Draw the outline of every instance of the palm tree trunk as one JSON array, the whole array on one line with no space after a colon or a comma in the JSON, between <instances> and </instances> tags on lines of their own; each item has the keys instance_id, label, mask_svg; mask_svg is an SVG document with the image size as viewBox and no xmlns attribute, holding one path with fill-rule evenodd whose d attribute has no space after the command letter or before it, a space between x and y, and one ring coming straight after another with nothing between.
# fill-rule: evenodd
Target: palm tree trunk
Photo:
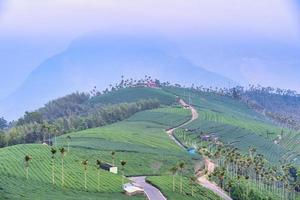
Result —
<instances>
[{"instance_id":1,"label":"palm tree trunk","mask_svg":"<svg viewBox=\"0 0 300 200\"><path fill-rule=\"evenodd\" d=\"M183 185L182 181L183 177L182 179L182 175L181 173L180 186L180 193L182 193L182 188L183 186L182 183Z\"/></svg>"},{"instance_id":2,"label":"palm tree trunk","mask_svg":"<svg viewBox=\"0 0 300 200\"><path fill-rule=\"evenodd\" d=\"M64 185L64 160L62 157L62 163L61 176L61 184L63 188Z\"/></svg>"},{"instance_id":3,"label":"palm tree trunk","mask_svg":"<svg viewBox=\"0 0 300 200\"><path fill-rule=\"evenodd\" d=\"M56 160L52 159L52 180L53 186L55 183L55 161Z\"/></svg>"},{"instance_id":4,"label":"palm tree trunk","mask_svg":"<svg viewBox=\"0 0 300 200\"><path fill-rule=\"evenodd\" d=\"M29 168L30 167L26 166L26 178L28 181Z\"/></svg>"},{"instance_id":5,"label":"palm tree trunk","mask_svg":"<svg viewBox=\"0 0 300 200\"><path fill-rule=\"evenodd\" d=\"M194 196L194 187L192 185L191 189L192 197Z\"/></svg>"},{"instance_id":6,"label":"palm tree trunk","mask_svg":"<svg viewBox=\"0 0 300 200\"><path fill-rule=\"evenodd\" d=\"M173 186L173 193L175 190L175 176L174 174L172 179L174 180L172 180Z\"/></svg>"},{"instance_id":7,"label":"palm tree trunk","mask_svg":"<svg viewBox=\"0 0 300 200\"><path fill-rule=\"evenodd\" d=\"M84 180L85 184L84 186L86 190L87 188L87 171L85 169L84 173L85 177L85 178Z\"/></svg>"},{"instance_id":8,"label":"palm tree trunk","mask_svg":"<svg viewBox=\"0 0 300 200\"><path fill-rule=\"evenodd\" d=\"M122 187L124 184L124 171L122 169Z\"/></svg>"}]
</instances>

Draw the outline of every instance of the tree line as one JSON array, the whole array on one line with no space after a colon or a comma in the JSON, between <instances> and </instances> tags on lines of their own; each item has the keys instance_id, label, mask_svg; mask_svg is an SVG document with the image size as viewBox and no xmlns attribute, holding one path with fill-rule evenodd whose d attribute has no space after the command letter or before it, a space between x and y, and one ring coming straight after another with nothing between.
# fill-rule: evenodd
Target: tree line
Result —
<instances>
[{"instance_id":1,"label":"tree line","mask_svg":"<svg viewBox=\"0 0 300 200\"><path fill-rule=\"evenodd\" d=\"M33 114L34 118L30 118L29 121L24 122L25 120L6 131L6 134L0 134L0 147L1 147L23 143L50 142L54 142L54 138L59 135L60 135L74 131L78 131L101 126L123 120L131 116L137 112L145 110L150 109L158 108L160 105L159 101L155 99L150 99L146 100L140 100L136 102L130 103L120 103L120 104L101 106L103 105L96 106L89 110L77 115L74 114L57 118L55 120L49 121L44 120L35 117L41 113ZM28 118L25 113L24 120Z\"/></svg>"}]
</instances>

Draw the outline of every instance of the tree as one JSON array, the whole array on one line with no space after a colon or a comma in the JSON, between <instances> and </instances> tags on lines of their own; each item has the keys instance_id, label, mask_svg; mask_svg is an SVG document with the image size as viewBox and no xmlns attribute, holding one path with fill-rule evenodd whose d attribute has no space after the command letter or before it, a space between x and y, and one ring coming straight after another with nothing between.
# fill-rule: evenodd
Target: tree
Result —
<instances>
[{"instance_id":1,"label":"tree","mask_svg":"<svg viewBox=\"0 0 300 200\"><path fill-rule=\"evenodd\" d=\"M195 186L197 181L197 177L193 176L191 176L190 179L191 189L191 193L193 197L194 195L194 186Z\"/></svg>"},{"instance_id":2,"label":"tree","mask_svg":"<svg viewBox=\"0 0 300 200\"><path fill-rule=\"evenodd\" d=\"M55 155L57 152L58 151L54 148L51 148L51 152L52 156L51 155L52 161L52 182L54 186L55 183Z\"/></svg>"},{"instance_id":3,"label":"tree","mask_svg":"<svg viewBox=\"0 0 300 200\"><path fill-rule=\"evenodd\" d=\"M7 128L8 125L6 120L2 117L0 119L0 130L2 130L6 128Z\"/></svg>"},{"instance_id":4,"label":"tree","mask_svg":"<svg viewBox=\"0 0 300 200\"><path fill-rule=\"evenodd\" d=\"M27 154L24 158L25 164L26 178L28 181L29 169L29 164L32 159L32 157L28 155Z\"/></svg>"},{"instance_id":5,"label":"tree","mask_svg":"<svg viewBox=\"0 0 300 200\"><path fill-rule=\"evenodd\" d=\"M183 171L185 167L185 163L184 162L180 162L179 164L180 176L181 174L180 181L180 193L182 193L183 183Z\"/></svg>"},{"instance_id":6,"label":"tree","mask_svg":"<svg viewBox=\"0 0 300 200\"><path fill-rule=\"evenodd\" d=\"M172 180L173 188L172 186L173 189L173 193L175 190L175 176L178 170L178 168L179 167L175 166L170 169L170 170L172 174Z\"/></svg>"},{"instance_id":7,"label":"tree","mask_svg":"<svg viewBox=\"0 0 300 200\"><path fill-rule=\"evenodd\" d=\"M71 136L69 134L66 138L67 146L67 152L69 152L69 144L71 140Z\"/></svg>"},{"instance_id":8,"label":"tree","mask_svg":"<svg viewBox=\"0 0 300 200\"><path fill-rule=\"evenodd\" d=\"M111 152L112 160L112 164L114 167L115 163L115 156L116 152L114 151Z\"/></svg>"},{"instance_id":9,"label":"tree","mask_svg":"<svg viewBox=\"0 0 300 200\"><path fill-rule=\"evenodd\" d=\"M64 159L66 152L66 151L64 147L63 147L59 149L61 154L61 159L62 163L61 161L61 168L62 166L61 171L61 185L63 188L64 184Z\"/></svg>"},{"instance_id":10,"label":"tree","mask_svg":"<svg viewBox=\"0 0 300 200\"><path fill-rule=\"evenodd\" d=\"M99 193L100 190L100 167L102 163L102 161L101 160L97 160L96 163L98 169L97 172L98 172L97 175L97 189Z\"/></svg>"},{"instance_id":11,"label":"tree","mask_svg":"<svg viewBox=\"0 0 300 200\"><path fill-rule=\"evenodd\" d=\"M124 176L125 178L124 174L125 166L127 163L126 161L122 160L121 162L122 170L121 168L122 172L122 185L124 185Z\"/></svg>"},{"instance_id":12,"label":"tree","mask_svg":"<svg viewBox=\"0 0 300 200\"><path fill-rule=\"evenodd\" d=\"M84 187L87 191L87 174L88 160L84 160L83 162L82 160L82 164L84 167Z\"/></svg>"}]
</instances>

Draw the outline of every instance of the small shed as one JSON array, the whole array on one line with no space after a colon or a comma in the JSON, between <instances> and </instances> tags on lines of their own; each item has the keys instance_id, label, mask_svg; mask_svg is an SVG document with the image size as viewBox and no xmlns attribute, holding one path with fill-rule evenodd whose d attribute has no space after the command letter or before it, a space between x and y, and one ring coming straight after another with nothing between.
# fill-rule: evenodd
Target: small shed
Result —
<instances>
[{"instance_id":1,"label":"small shed","mask_svg":"<svg viewBox=\"0 0 300 200\"><path fill-rule=\"evenodd\" d=\"M116 174L118 173L118 168L117 167L112 165L113 164L105 163L101 163L99 167L102 169L110 172Z\"/></svg>"},{"instance_id":2,"label":"small shed","mask_svg":"<svg viewBox=\"0 0 300 200\"><path fill-rule=\"evenodd\" d=\"M135 184L131 183L127 183L123 185L123 189L126 195L131 196L140 194L144 194L144 189L141 187Z\"/></svg>"}]
</instances>

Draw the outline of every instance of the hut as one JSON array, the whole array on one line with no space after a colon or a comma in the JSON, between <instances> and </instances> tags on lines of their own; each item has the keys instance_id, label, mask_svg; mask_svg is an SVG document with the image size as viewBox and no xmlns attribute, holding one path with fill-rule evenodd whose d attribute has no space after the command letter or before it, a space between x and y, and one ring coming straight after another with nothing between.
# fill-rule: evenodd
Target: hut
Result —
<instances>
[{"instance_id":1,"label":"hut","mask_svg":"<svg viewBox=\"0 0 300 200\"><path fill-rule=\"evenodd\" d=\"M117 167L112 165L113 164L105 163L101 163L99 167L102 169L110 172L116 174L118 173L118 168Z\"/></svg>"}]
</instances>

